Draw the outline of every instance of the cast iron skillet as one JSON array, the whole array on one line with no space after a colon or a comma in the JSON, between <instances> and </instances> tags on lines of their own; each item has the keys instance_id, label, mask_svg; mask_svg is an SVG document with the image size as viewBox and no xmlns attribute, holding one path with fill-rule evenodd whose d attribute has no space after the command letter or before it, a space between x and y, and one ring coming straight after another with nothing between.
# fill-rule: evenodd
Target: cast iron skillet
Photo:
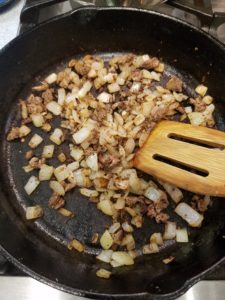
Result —
<instances>
[{"instance_id":1,"label":"cast iron skillet","mask_svg":"<svg viewBox=\"0 0 225 300\"><path fill-rule=\"evenodd\" d=\"M26 97L28 88L34 83L34 79L37 75L47 73L62 61L72 56L76 57L88 53L100 53L105 57L110 57L114 54L124 52L147 53L161 57L169 67L169 74L178 74L185 82L186 93L193 94L193 87L199 82L205 82L216 101L217 109L215 116L218 129L225 130L225 95L224 91L225 81L225 49L220 43L200 30L178 20L158 13L135 9L85 7L57 18L38 27L15 39L0 52L0 101L1 105L0 118L1 150L0 183L0 226L1 230L0 241L1 249L9 260L32 277L59 289L75 294L92 298L173 299L179 296L207 273L224 261L225 249L224 229L225 211L225 199L215 199L208 213L202 228L194 231L190 243L182 245L171 244L166 246L159 254L139 257L134 266L113 269L113 277L108 281L96 277L95 272L100 267L108 267L97 261L93 255L99 249L90 245L90 238L95 231L102 233L105 225L110 224L110 219L100 213L93 204L79 195L78 191L71 192L67 198L67 207L76 212L76 218L66 223L64 218L46 206L50 193L46 183L29 198L22 188L31 174L24 175L22 168L25 163L24 154L26 146L18 142L8 143L4 140L11 124L16 124L19 117L17 106L18 97ZM34 222L24 221L24 210L26 205L40 204L46 207L44 218ZM149 238L150 234L158 230L160 226L148 221L143 228L135 233L138 247ZM74 237L86 244L86 253L80 254L67 250L66 244ZM176 256L175 262L169 265L162 264L162 259L170 255ZM185 194L186 201L190 200L190 194Z\"/></svg>"}]
</instances>

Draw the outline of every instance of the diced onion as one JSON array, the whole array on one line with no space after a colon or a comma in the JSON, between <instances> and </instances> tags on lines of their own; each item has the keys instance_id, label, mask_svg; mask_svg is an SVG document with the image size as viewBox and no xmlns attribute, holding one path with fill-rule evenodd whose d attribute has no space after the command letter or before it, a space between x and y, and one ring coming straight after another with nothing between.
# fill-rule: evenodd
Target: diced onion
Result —
<instances>
[{"instance_id":1,"label":"diced onion","mask_svg":"<svg viewBox=\"0 0 225 300\"><path fill-rule=\"evenodd\" d=\"M63 196L65 195L65 191L62 185L57 181L50 181L49 185L51 189L57 193L58 194Z\"/></svg>"},{"instance_id":2,"label":"diced onion","mask_svg":"<svg viewBox=\"0 0 225 300\"><path fill-rule=\"evenodd\" d=\"M117 266L129 265L133 265L134 264L134 260L133 259L127 252L121 251L117 251L112 254L112 260L111 263L114 268L115 266L112 262L114 262L118 265Z\"/></svg>"},{"instance_id":3,"label":"diced onion","mask_svg":"<svg viewBox=\"0 0 225 300\"><path fill-rule=\"evenodd\" d=\"M97 276L98 277L106 279L109 279L112 273L112 272L109 271L101 268L102 269L97 270L96 274Z\"/></svg>"},{"instance_id":4,"label":"diced onion","mask_svg":"<svg viewBox=\"0 0 225 300\"><path fill-rule=\"evenodd\" d=\"M50 136L50 140L56 144L59 145L63 142L64 138L64 136L62 130L58 128L56 128Z\"/></svg>"},{"instance_id":5,"label":"diced onion","mask_svg":"<svg viewBox=\"0 0 225 300\"><path fill-rule=\"evenodd\" d=\"M61 114L62 110L61 106L55 101L50 101L46 106L47 109L52 113L57 116Z\"/></svg>"},{"instance_id":6,"label":"diced onion","mask_svg":"<svg viewBox=\"0 0 225 300\"><path fill-rule=\"evenodd\" d=\"M53 166L50 166L45 164L41 166L39 173L39 180L41 181L50 180L54 171L54 170Z\"/></svg>"},{"instance_id":7,"label":"diced onion","mask_svg":"<svg viewBox=\"0 0 225 300\"><path fill-rule=\"evenodd\" d=\"M103 212L105 214L111 216L113 215L114 211L112 202L109 200L102 200L104 201L100 201L97 205L97 208Z\"/></svg>"},{"instance_id":8,"label":"diced onion","mask_svg":"<svg viewBox=\"0 0 225 300\"><path fill-rule=\"evenodd\" d=\"M195 90L200 96L204 97L207 92L208 88L205 86L201 84L202 85L198 85Z\"/></svg>"},{"instance_id":9,"label":"diced onion","mask_svg":"<svg viewBox=\"0 0 225 300\"><path fill-rule=\"evenodd\" d=\"M119 230L120 228L120 223L118 222L114 223L113 223L108 230L110 234L112 234Z\"/></svg>"},{"instance_id":10,"label":"diced onion","mask_svg":"<svg viewBox=\"0 0 225 300\"><path fill-rule=\"evenodd\" d=\"M160 191L153 187L149 187L145 190L144 194L146 198L147 197L150 200L157 203L158 202L160 201L162 195Z\"/></svg>"},{"instance_id":11,"label":"diced onion","mask_svg":"<svg viewBox=\"0 0 225 300\"><path fill-rule=\"evenodd\" d=\"M158 245L162 245L163 244L163 240L162 235L161 233L153 233L150 238L150 243L154 243Z\"/></svg>"},{"instance_id":12,"label":"diced onion","mask_svg":"<svg viewBox=\"0 0 225 300\"><path fill-rule=\"evenodd\" d=\"M74 171L78 169L79 167L79 162L75 161L67 165L67 169L68 169L73 172Z\"/></svg>"},{"instance_id":13,"label":"diced onion","mask_svg":"<svg viewBox=\"0 0 225 300\"><path fill-rule=\"evenodd\" d=\"M183 203L178 204L175 210L176 213L187 222L190 226L195 227L200 227L204 218L203 215L200 214L196 211L190 206L186 203L181 202Z\"/></svg>"},{"instance_id":14,"label":"diced onion","mask_svg":"<svg viewBox=\"0 0 225 300\"><path fill-rule=\"evenodd\" d=\"M176 224L177 223L173 222L168 221L165 225L165 229L163 237L164 240L170 240L175 238L176 236Z\"/></svg>"},{"instance_id":15,"label":"diced onion","mask_svg":"<svg viewBox=\"0 0 225 300\"><path fill-rule=\"evenodd\" d=\"M193 112L191 113L188 114L189 121L190 119L191 124L196 126L201 125L204 121L204 117L202 113L200 112Z\"/></svg>"},{"instance_id":16,"label":"diced onion","mask_svg":"<svg viewBox=\"0 0 225 300\"><path fill-rule=\"evenodd\" d=\"M84 250L85 249L83 244L77 240L75 239L73 239L70 243L69 247L71 247L78 251L79 252L83 252Z\"/></svg>"},{"instance_id":17,"label":"diced onion","mask_svg":"<svg viewBox=\"0 0 225 300\"><path fill-rule=\"evenodd\" d=\"M98 171L98 158L97 153L94 153L87 157L86 162L88 167L94 171Z\"/></svg>"},{"instance_id":18,"label":"diced onion","mask_svg":"<svg viewBox=\"0 0 225 300\"><path fill-rule=\"evenodd\" d=\"M59 88L58 91L58 104L62 106L64 103L66 97L66 93L64 88Z\"/></svg>"},{"instance_id":19,"label":"diced onion","mask_svg":"<svg viewBox=\"0 0 225 300\"><path fill-rule=\"evenodd\" d=\"M48 145L44 146L42 154L42 157L47 158L52 158L54 153L54 147L56 146L52 145Z\"/></svg>"},{"instance_id":20,"label":"diced onion","mask_svg":"<svg viewBox=\"0 0 225 300\"><path fill-rule=\"evenodd\" d=\"M100 102L105 103L109 103L111 101L112 97L113 96L105 92L101 92L103 93L99 94L97 98Z\"/></svg>"},{"instance_id":21,"label":"diced onion","mask_svg":"<svg viewBox=\"0 0 225 300\"><path fill-rule=\"evenodd\" d=\"M45 80L48 84L52 84L52 83L56 82L57 78L57 74L55 73L50 74L47 78L46 76Z\"/></svg>"},{"instance_id":22,"label":"diced onion","mask_svg":"<svg viewBox=\"0 0 225 300\"><path fill-rule=\"evenodd\" d=\"M183 229L176 229L176 241L178 242L185 243L189 241L188 236L187 229L185 228L181 228Z\"/></svg>"},{"instance_id":23,"label":"diced onion","mask_svg":"<svg viewBox=\"0 0 225 300\"><path fill-rule=\"evenodd\" d=\"M38 186L40 183L40 182L36 176L31 176L28 181L24 187L25 190L28 195L31 195Z\"/></svg>"},{"instance_id":24,"label":"diced onion","mask_svg":"<svg viewBox=\"0 0 225 300\"><path fill-rule=\"evenodd\" d=\"M112 250L102 250L98 256L96 257L97 259L106 263L109 263L111 259L113 252Z\"/></svg>"},{"instance_id":25,"label":"diced onion","mask_svg":"<svg viewBox=\"0 0 225 300\"><path fill-rule=\"evenodd\" d=\"M108 250L112 245L113 243L113 239L111 235L107 229L103 234L100 239L100 243L102 247L104 250Z\"/></svg>"},{"instance_id":26,"label":"diced onion","mask_svg":"<svg viewBox=\"0 0 225 300\"><path fill-rule=\"evenodd\" d=\"M42 115L40 114L31 114L30 116L33 123L35 127L42 127L44 123L44 119Z\"/></svg>"},{"instance_id":27,"label":"diced onion","mask_svg":"<svg viewBox=\"0 0 225 300\"><path fill-rule=\"evenodd\" d=\"M67 165L62 165L58 167L54 170L54 174L56 178L59 182L63 181L69 177L70 173L66 166Z\"/></svg>"},{"instance_id":28,"label":"diced onion","mask_svg":"<svg viewBox=\"0 0 225 300\"><path fill-rule=\"evenodd\" d=\"M96 197L100 194L95 190L92 190L85 188L81 188L80 191L81 194L87 197Z\"/></svg>"},{"instance_id":29,"label":"diced onion","mask_svg":"<svg viewBox=\"0 0 225 300\"><path fill-rule=\"evenodd\" d=\"M43 213L43 208L41 206L37 205L35 206L27 207L26 210L26 219L29 220L36 219L42 217L44 212Z\"/></svg>"},{"instance_id":30,"label":"diced onion","mask_svg":"<svg viewBox=\"0 0 225 300\"><path fill-rule=\"evenodd\" d=\"M180 202L183 197L183 195L182 191L175 186L165 182L159 181L159 183L163 186L166 191L170 196L172 200L176 203Z\"/></svg>"},{"instance_id":31,"label":"diced onion","mask_svg":"<svg viewBox=\"0 0 225 300\"><path fill-rule=\"evenodd\" d=\"M92 130L90 129L92 128L86 127L82 127L81 129L74 134L73 133L73 138L76 144L80 144L87 139L90 135Z\"/></svg>"},{"instance_id":32,"label":"diced onion","mask_svg":"<svg viewBox=\"0 0 225 300\"><path fill-rule=\"evenodd\" d=\"M113 83L108 85L108 89L111 94L116 92L120 91L120 87L118 83Z\"/></svg>"},{"instance_id":33,"label":"diced onion","mask_svg":"<svg viewBox=\"0 0 225 300\"><path fill-rule=\"evenodd\" d=\"M153 243L148 244L150 245L145 245L142 250L143 254L150 254L157 253L159 252L159 248L157 244L152 242Z\"/></svg>"},{"instance_id":34,"label":"diced onion","mask_svg":"<svg viewBox=\"0 0 225 300\"><path fill-rule=\"evenodd\" d=\"M28 144L30 148L34 149L35 148L37 147L42 143L43 139L40 135L36 134L35 133L31 139Z\"/></svg>"},{"instance_id":35,"label":"diced onion","mask_svg":"<svg viewBox=\"0 0 225 300\"><path fill-rule=\"evenodd\" d=\"M86 81L83 86L79 91L78 94L78 98L80 99L84 98L91 89L92 87L92 83L90 81Z\"/></svg>"}]
</instances>

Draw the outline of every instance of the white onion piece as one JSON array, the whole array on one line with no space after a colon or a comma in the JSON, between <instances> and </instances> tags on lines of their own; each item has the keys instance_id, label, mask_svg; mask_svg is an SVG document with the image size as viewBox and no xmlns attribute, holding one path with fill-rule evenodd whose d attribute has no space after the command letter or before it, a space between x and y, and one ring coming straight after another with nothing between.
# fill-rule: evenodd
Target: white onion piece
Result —
<instances>
[{"instance_id":1,"label":"white onion piece","mask_svg":"<svg viewBox=\"0 0 225 300\"><path fill-rule=\"evenodd\" d=\"M112 245L113 243L113 239L111 235L107 229L103 234L100 239L100 243L102 247L104 250L108 250Z\"/></svg>"},{"instance_id":2,"label":"white onion piece","mask_svg":"<svg viewBox=\"0 0 225 300\"><path fill-rule=\"evenodd\" d=\"M37 205L35 206L27 207L26 210L26 219L29 220L35 219L39 218L43 216L43 210L41 206Z\"/></svg>"},{"instance_id":3,"label":"white onion piece","mask_svg":"<svg viewBox=\"0 0 225 300\"><path fill-rule=\"evenodd\" d=\"M58 194L63 196L65 195L65 191L62 185L57 181L50 181L49 186L52 190Z\"/></svg>"},{"instance_id":4,"label":"white onion piece","mask_svg":"<svg viewBox=\"0 0 225 300\"><path fill-rule=\"evenodd\" d=\"M201 125L205 120L203 114L200 112L191 112L193 113L189 113L188 116L189 119L191 124L197 126Z\"/></svg>"},{"instance_id":5,"label":"white onion piece","mask_svg":"<svg viewBox=\"0 0 225 300\"><path fill-rule=\"evenodd\" d=\"M58 145L59 145L63 142L64 138L63 132L60 128L56 128L50 136L51 137L49 137L51 141Z\"/></svg>"},{"instance_id":6,"label":"white onion piece","mask_svg":"<svg viewBox=\"0 0 225 300\"><path fill-rule=\"evenodd\" d=\"M112 273L112 272L109 271L105 269L102 268L98 270L97 269L96 276L100 278L109 279Z\"/></svg>"},{"instance_id":7,"label":"white onion piece","mask_svg":"<svg viewBox=\"0 0 225 300\"><path fill-rule=\"evenodd\" d=\"M163 244L163 240L162 235L161 233L153 233L150 238L150 243L154 243L158 245L162 245Z\"/></svg>"},{"instance_id":8,"label":"white onion piece","mask_svg":"<svg viewBox=\"0 0 225 300\"><path fill-rule=\"evenodd\" d=\"M105 214L111 216L113 215L114 211L113 205L111 201L109 200L102 200L104 201L100 201L97 205L97 208L100 210Z\"/></svg>"},{"instance_id":9,"label":"white onion piece","mask_svg":"<svg viewBox=\"0 0 225 300\"><path fill-rule=\"evenodd\" d=\"M176 203L180 202L183 197L183 195L182 191L175 186L171 184L161 181L158 182L163 186L166 191L170 196L172 200Z\"/></svg>"},{"instance_id":10,"label":"white onion piece","mask_svg":"<svg viewBox=\"0 0 225 300\"><path fill-rule=\"evenodd\" d=\"M52 158L54 153L54 147L56 146L52 145L48 145L44 146L42 154L42 157L47 158Z\"/></svg>"},{"instance_id":11,"label":"white onion piece","mask_svg":"<svg viewBox=\"0 0 225 300\"><path fill-rule=\"evenodd\" d=\"M72 172L78 169L79 167L79 162L75 161L67 165L68 170L72 171Z\"/></svg>"},{"instance_id":12,"label":"white onion piece","mask_svg":"<svg viewBox=\"0 0 225 300\"><path fill-rule=\"evenodd\" d=\"M185 243L189 241L188 236L187 229L185 228L181 229L177 229L176 232L176 241L178 242Z\"/></svg>"},{"instance_id":13,"label":"white onion piece","mask_svg":"<svg viewBox=\"0 0 225 300\"><path fill-rule=\"evenodd\" d=\"M50 178L51 178L54 171L54 170L53 166L50 166L45 164L41 166L39 173L39 180L42 181L50 180Z\"/></svg>"},{"instance_id":14,"label":"white onion piece","mask_svg":"<svg viewBox=\"0 0 225 300\"><path fill-rule=\"evenodd\" d=\"M97 259L106 263L109 263L111 259L113 252L112 250L102 250L98 256L96 257Z\"/></svg>"},{"instance_id":15,"label":"white onion piece","mask_svg":"<svg viewBox=\"0 0 225 300\"><path fill-rule=\"evenodd\" d=\"M45 80L48 84L52 84L52 83L56 82L57 78L57 74L55 73L53 73L51 74L45 78Z\"/></svg>"},{"instance_id":16,"label":"white onion piece","mask_svg":"<svg viewBox=\"0 0 225 300\"><path fill-rule=\"evenodd\" d=\"M87 197L96 197L100 194L95 190L92 190L85 188L81 188L80 191L81 194Z\"/></svg>"},{"instance_id":17,"label":"white onion piece","mask_svg":"<svg viewBox=\"0 0 225 300\"><path fill-rule=\"evenodd\" d=\"M92 87L92 83L90 81L86 81L83 86L79 91L78 94L78 98L80 99L84 98L91 89Z\"/></svg>"},{"instance_id":18,"label":"white onion piece","mask_svg":"<svg viewBox=\"0 0 225 300\"><path fill-rule=\"evenodd\" d=\"M176 213L187 222L190 226L195 227L200 227L204 218L203 215L200 214L192 208L192 207L185 203L182 203L178 204L175 210Z\"/></svg>"},{"instance_id":19,"label":"white onion piece","mask_svg":"<svg viewBox=\"0 0 225 300\"><path fill-rule=\"evenodd\" d=\"M55 101L50 101L46 106L47 109L52 113L57 116L61 114L62 110L61 106Z\"/></svg>"},{"instance_id":20,"label":"white onion piece","mask_svg":"<svg viewBox=\"0 0 225 300\"><path fill-rule=\"evenodd\" d=\"M62 106L64 103L66 97L66 93L64 88L59 88L58 91L58 104Z\"/></svg>"},{"instance_id":21,"label":"white onion piece","mask_svg":"<svg viewBox=\"0 0 225 300\"><path fill-rule=\"evenodd\" d=\"M30 116L34 126L36 127L40 127L43 126L44 122L44 120L43 116L39 113L35 114L31 114Z\"/></svg>"},{"instance_id":22,"label":"white onion piece","mask_svg":"<svg viewBox=\"0 0 225 300\"><path fill-rule=\"evenodd\" d=\"M82 127L80 130L73 134L73 138L76 144L80 144L88 138L91 134L92 129L88 127Z\"/></svg>"},{"instance_id":23,"label":"white onion piece","mask_svg":"<svg viewBox=\"0 0 225 300\"><path fill-rule=\"evenodd\" d=\"M161 192L155 188L151 187L149 187L145 190L144 194L146 198L147 197L150 200L156 203L160 201L161 197Z\"/></svg>"},{"instance_id":24,"label":"white onion piece","mask_svg":"<svg viewBox=\"0 0 225 300\"><path fill-rule=\"evenodd\" d=\"M163 237L164 240L170 240L175 238L176 236L176 224L177 223L173 222L168 221L165 225L165 229Z\"/></svg>"},{"instance_id":25,"label":"white onion piece","mask_svg":"<svg viewBox=\"0 0 225 300\"><path fill-rule=\"evenodd\" d=\"M208 89L207 87L201 84L202 85L198 85L195 90L197 94L198 93L200 96L204 97Z\"/></svg>"},{"instance_id":26,"label":"white onion piece","mask_svg":"<svg viewBox=\"0 0 225 300\"><path fill-rule=\"evenodd\" d=\"M36 134L35 133L31 139L28 144L30 148L34 149L35 148L41 144L43 140L43 139L40 135Z\"/></svg>"},{"instance_id":27,"label":"white onion piece","mask_svg":"<svg viewBox=\"0 0 225 300\"><path fill-rule=\"evenodd\" d=\"M25 125L22 125L19 129L19 131L20 137L24 137L28 135L31 131L31 129Z\"/></svg>"},{"instance_id":28,"label":"white onion piece","mask_svg":"<svg viewBox=\"0 0 225 300\"><path fill-rule=\"evenodd\" d=\"M40 182L36 176L31 176L28 181L24 187L25 190L28 195L31 195L38 186L40 183Z\"/></svg>"},{"instance_id":29,"label":"white onion piece","mask_svg":"<svg viewBox=\"0 0 225 300\"><path fill-rule=\"evenodd\" d=\"M63 165L62 165L58 167L54 170L54 174L56 178L59 182L63 181L69 177L70 173L70 172L67 168L65 164Z\"/></svg>"},{"instance_id":30,"label":"white onion piece","mask_svg":"<svg viewBox=\"0 0 225 300\"><path fill-rule=\"evenodd\" d=\"M108 90L111 94L116 92L120 91L120 87L118 83L113 83L108 85Z\"/></svg>"},{"instance_id":31,"label":"white onion piece","mask_svg":"<svg viewBox=\"0 0 225 300\"><path fill-rule=\"evenodd\" d=\"M84 154L84 151L80 148L73 147L70 152L71 157L75 158L74 159L74 160L79 161L80 161Z\"/></svg>"},{"instance_id":32,"label":"white onion piece","mask_svg":"<svg viewBox=\"0 0 225 300\"><path fill-rule=\"evenodd\" d=\"M112 260L111 265L113 261L119 265L117 266L121 265L119 266L128 265L132 265L134 264L134 260L133 259L127 252L121 251L117 251L112 254ZM115 267L115 266L116 265L112 266Z\"/></svg>"},{"instance_id":33,"label":"white onion piece","mask_svg":"<svg viewBox=\"0 0 225 300\"><path fill-rule=\"evenodd\" d=\"M109 103L111 101L112 97L113 96L108 93L104 92L100 93L102 94L99 94L97 98L100 102L105 103Z\"/></svg>"},{"instance_id":34,"label":"white onion piece","mask_svg":"<svg viewBox=\"0 0 225 300\"><path fill-rule=\"evenodd\" d=\"M94 153L87 157L86 162L88 167L94 171L98 171L98 158L97 153Z\"/></svg>"}]
</instances>

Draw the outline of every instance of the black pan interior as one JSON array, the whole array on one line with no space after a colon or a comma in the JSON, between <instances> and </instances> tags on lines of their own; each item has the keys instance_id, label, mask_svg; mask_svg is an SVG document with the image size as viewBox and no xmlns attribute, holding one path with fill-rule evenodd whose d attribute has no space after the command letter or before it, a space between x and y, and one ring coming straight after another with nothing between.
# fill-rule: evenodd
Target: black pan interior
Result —
<instances>
[{"instance_id":1,"label":"black pan interior","mask_svg":"<svg viewBox=\"0 0 225 300\"><path fill-rule=\"evenodd\" d=\"M96 294L107 295L122 295L147 298L151 293L161 298L165 296L173 298L186 289L190 283L196 280L224 257L225 242L223 238L224 233L225 203L224 199L214 199L213 204L206 216L203 228L192 231L190 243L183 245L168 244L159 254L139 257L133 267L114 269L112 279L107 281L96 278L95 273L99 267L108 267L97 261L93 255L99 251L99 246L93 247L90 242L92 234L96 232L102 233L111 220L98 211L95 206L79 194L78 189L66 195L67 207L76 213L76 217L68 222L53 210L46 208L51 189L45 183L29 198L22 189L31 174L24 175L22 168L26 163L23 155L27 150L27 146L18 142L6 143L5 136L12 124L17 124L19 117L17 100L27 96L30 88L36 81L57 68L61 68L70 57L78 57L86 53L97 54L107 59L119 53L147 53L160 57L168 66L167 75L176 74L183 79L187 95L194 95L194 86L203 81L209 88L210 94L215 97L217 109L215 115L217 128L225 131L224 87L225 83L225 51L220 44L200 32L182 23L156 13L124 9L105 9L85 8L46 24L14 41L0 54L0 97L1 109L0 113L1 131L1 166L0 171L1 181L0 224L3 233L0 237L0 243L14 262L21 268L38 279L73 293L82 293L94 298ZM25 207L36 203L46 207L44 218L31 223L24 220L24 211ZM138 247L148 240L151 233L160 230L162 226L146 220L143 228L135 233ZM66 250L66 244L74 237L86 244L85 254L79 254ZM167 266L162 263L162 259L173 254L176 258L175 262ZM190 201L191 193L185 193L185 201ZM43 150L39 147L36 152ZM171 211L175 208L171 206Z\"/></svg>"}]
</instances>

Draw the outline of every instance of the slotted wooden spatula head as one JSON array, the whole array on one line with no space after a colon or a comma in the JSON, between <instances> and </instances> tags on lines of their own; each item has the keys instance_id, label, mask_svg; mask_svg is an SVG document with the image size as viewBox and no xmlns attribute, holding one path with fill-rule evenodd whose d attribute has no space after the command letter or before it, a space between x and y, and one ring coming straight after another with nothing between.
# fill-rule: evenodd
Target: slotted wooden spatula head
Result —
<instances>
[{"instance_id":1,"label":"slotted wooden spatula head","mask_svg":"<svg viewBox=\"0 0 225 300\"><path fill-rule=\"evenodd\" d=\"M196 193L201 194L224 197L225 193L225 133L214 129L171 121L161 121L152 131L144 145L139 150L135 156L134 163L135 167L164 181L168 182L186 190Z\"/></svg>"}]
</instances>

